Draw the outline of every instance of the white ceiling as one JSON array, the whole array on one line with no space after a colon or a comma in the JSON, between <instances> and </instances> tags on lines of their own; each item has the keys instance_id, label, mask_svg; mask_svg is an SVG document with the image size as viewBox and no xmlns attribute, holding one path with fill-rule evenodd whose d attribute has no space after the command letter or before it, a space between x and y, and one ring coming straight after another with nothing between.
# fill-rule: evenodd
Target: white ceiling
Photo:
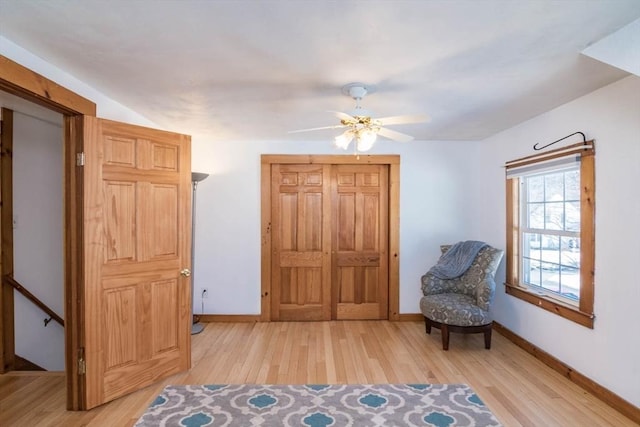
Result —
<instances>
[{"instance_id":1,"label":"white ceiling","mask_svg":"<svg viewBox=\"0 0 640 427\"><path fill-rule=\"evenodd\" d=\"M0 0L0 34L165 128L212 140L329 139L336 130L290 135L289 130L338 124L329 111L353 109L353 100L341 94L341 85L356 81L376 85L377 91L364 99L363 106L379 116L426 113L433 117L430 123L393 127L421 139L482 139L628 75L621 70L580 54L581 50L640 17L640 0L509 0L409 1L199 0L102 0Z\"/></svg>"}]
</instances>

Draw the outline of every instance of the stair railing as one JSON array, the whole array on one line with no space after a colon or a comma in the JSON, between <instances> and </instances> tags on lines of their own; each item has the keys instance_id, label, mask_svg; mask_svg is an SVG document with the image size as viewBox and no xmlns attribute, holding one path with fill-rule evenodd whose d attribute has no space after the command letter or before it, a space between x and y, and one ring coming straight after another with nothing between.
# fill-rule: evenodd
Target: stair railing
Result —
<instances>
[{"instance_id":1,"label":"stair railing","mask_svg":"<svg viewBox=\"0 0 640 427\"><path fill-rule=\"evenodd\" d=\"M54 320L64 327L64 320L44 303L35 296L17 281L12 277L8 275L4 275L2 278L3 283L10 285L43 311L50 317L44 320L44 326L46 327L48 323Z\"/></svg>"}]
</instances>

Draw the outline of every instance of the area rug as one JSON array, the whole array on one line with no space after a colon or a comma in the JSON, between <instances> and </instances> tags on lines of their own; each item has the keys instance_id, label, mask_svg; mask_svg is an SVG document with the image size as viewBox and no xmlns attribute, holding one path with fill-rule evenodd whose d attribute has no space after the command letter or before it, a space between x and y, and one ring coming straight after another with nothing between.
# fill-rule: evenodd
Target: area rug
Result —
<instances>
[{"instance_id":1,"label":"area rug","mask_svg":"<svg viewBox=\"0 0 640 427\"><path fill-rule=\"evenodd\" d=\"M352 426L435 426L439 427L468 426L500 426L499 422L469 386L461 384L342 385L247 385L203 385L167 386L136 423L136 427L174 426L178 427L267 426L335 427Z\"/></svg>"}]
</instances>

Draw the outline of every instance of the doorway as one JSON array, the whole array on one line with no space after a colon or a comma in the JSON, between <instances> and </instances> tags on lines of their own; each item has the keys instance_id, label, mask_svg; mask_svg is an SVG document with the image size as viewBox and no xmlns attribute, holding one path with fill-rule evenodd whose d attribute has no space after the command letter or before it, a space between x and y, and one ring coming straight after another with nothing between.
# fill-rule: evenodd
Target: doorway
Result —
<instances>
[{"instance_id":1,"label":"doorway","mask_svg":"<svg viewBox=\"0 0 640 427\"><path fill-rule=\"evenodd\" d=\"M82 355L75 350L78 346L81 334L80 311L78 289L74 284L79 283L82 272L82 248L77 244L82 226L82 218L77 215L81 201L79 190L81 180L76 169L76 152L83 150L77 134L82 132L73 119L84 115L96 116L96 104L5 57L0 55L0 90L16 96L53 112L62 114L64 123L63 138L63 162L65 193L64 232L64 282L65 294L64 311L66 326L64 331L65 339L65 368L67 387L67 409L80 409L84 406L80 398L83 392L79 379L81 365L79 361ZM2 282L0 296L0 371L12 370L15 364L14 315L14 289L9 285ZM12 226L9 219L0 223L0 231ZM0 274L7 274L6 267L12 264L2 261ZM7 170L3 169L0 176L4 176ZM8 181L3 178L2 185ZM7 233L3 233L3 241Z\"/></svg>"},{"instance_id":2,"label":"doorway","mask_svg":"<svg viewBox=\"0 0 640 427\"><path fill-rule=\"evenodd\" d=\"M262 160L261 192L262 196L262 320L398 319L399 229L399 156L283 156L263 155Z\"/></svg>"},{"instance_id":3,"label":"doorway","mask_svg":"<svg viewBox=\"0 0 640 427\"><path fill-rule=\"evenodd\" d=\"M6 130L14 135L4 135L2 142L2 169L7 169L2 178L2 221L7 226L2 229L3 241L2 249L3 275L2 279L15 284L24 294L15 293L14 306L15 370L33 370L64 371L64 326L60 322L63 316L64 296L63 224L63 210L62 115L56 114L52 119L33 107L16 102L16 98L1 93L3 124L13 124ZM54 316L39 307L40 302L52 311ZM29 301L31 294L37 299ZM14 110L6 109L9 104Z\"/></svg>"}]
</instances>

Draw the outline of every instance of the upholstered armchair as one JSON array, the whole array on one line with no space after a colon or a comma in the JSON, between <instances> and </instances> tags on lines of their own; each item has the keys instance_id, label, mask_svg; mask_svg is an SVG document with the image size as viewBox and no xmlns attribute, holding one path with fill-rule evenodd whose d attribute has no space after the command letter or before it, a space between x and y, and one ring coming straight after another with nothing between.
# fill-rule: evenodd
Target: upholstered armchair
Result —
<instances>
[{"instance_id":1,"label":"upholstered armchair","mask_svg":"<svg viewBox=\"0 0 640 427\"><path fill-rule=\"evenodd\" d=\"M420 301L420 308L425 320L426 333L430 335L432 326L441 330L443 350L448 350L449 344L449 332L472 333L484 333L485 348L490 350L493 318L490 310L495 292L495 275L504 253L504 251L485 245L478 252L468 269L461 276L450 279L440 278L429 272L421 277L423 296ZM453 245L441 245L441 258Z\"/></svg>"}]
</instances>

